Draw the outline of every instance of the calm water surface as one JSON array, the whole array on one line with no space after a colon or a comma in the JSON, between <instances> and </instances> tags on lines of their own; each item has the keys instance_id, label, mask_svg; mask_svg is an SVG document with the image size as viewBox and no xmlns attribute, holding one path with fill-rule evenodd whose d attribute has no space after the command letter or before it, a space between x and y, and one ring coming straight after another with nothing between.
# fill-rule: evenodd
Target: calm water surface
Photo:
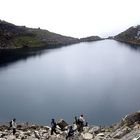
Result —
<instances>
[{"instance_id":1,"label":"calm water surface","mask_svg":"<svg viewBox=\"0 0 140 140\"><path fill-rule=\"evenodd\" d=\"M49 124L51 118L64 118L67 122L71 123L75 115L79 116L81 113L84 114L87 120L91 124L98 124L105 125L113 123L117 121L127 113L134 112L140 109L140 51L132 48L126 44L124 44L110 40L102 41L90 43L82 43L57 49L47 50L41 55L18 61L7 66L0 67L0 121L7 121L15 117L21 121L26 121L44 124Z\"/></svg>"}]
</instances>

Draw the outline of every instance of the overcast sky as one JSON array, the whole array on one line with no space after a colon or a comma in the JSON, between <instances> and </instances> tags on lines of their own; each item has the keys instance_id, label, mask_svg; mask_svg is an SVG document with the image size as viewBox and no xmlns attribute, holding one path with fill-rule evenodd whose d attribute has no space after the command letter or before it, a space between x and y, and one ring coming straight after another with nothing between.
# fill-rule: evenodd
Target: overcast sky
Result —
<instances>
[{"instance_id":1,"label":"overcast sky","mask_svg":"<svg viewBox=\"0 0 140 140\"><path fill-rule=\"evenodd\" d=\"M40 27L47 30L65 35L76 37L82 37L94 35L99 35L103 37L105 36L114 35L122 31L131 26L140 24L140 0L0 0L0 19L13 23L17 25L24 25L30 27Z\"/></svg>"}]
</instances>

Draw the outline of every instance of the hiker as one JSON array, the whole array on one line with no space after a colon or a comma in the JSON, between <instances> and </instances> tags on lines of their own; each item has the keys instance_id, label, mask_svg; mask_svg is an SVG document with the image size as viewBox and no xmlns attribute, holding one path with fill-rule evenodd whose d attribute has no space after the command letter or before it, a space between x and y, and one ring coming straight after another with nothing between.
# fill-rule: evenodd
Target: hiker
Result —
<instances>
[{"instance_id":1,"label":"hiker","mask_svg":"<svg viewBox=\"0 0 140 140\"><path fill-rule=\"evenodd\" d=\"M85 120L83 116L84 115L80 115L79 119L78 120L79 127L78 131L81 132L83 131L83 127L84 127Z\"/></svg>"},{"instance_id":2,"label":"hiker","mask_svg":"<svg viewBox=\"0 0 140 140\"><path fill-rule=\"evenodd\" d=\"M68 135L66 137L67 140L68 138L73 136L75 131L75 129L74 131L72 126L70 126L68 131Z\"/></svg>"},{"instance_id":3,"label":"hiker","mask_svg":"<svg viewBox=\"0 0 140 140\"><path fill-rule=\"evenodd\" d=\"M78 125L79 123L79 121L76 115L75 117L74 120L75 118L74 124Z\"/></svg>"},{"instance_id":4,"label":"hiker","mask_svg":"<svg viewBox=\"0 0 140 140\"><path fill-rule=\"evenodd\" d=\"M13 129L13 135L15 135L17 126L15 117L10 123L10 127Z\"/></svg>"},{"instance_id":5,"label":"hiker","mask_svg":"<svg viewBox=\"0 0 140 140\"><path fill-rule=\"evenodd\" d=\"M51 134L52 136L54 131L56 134L56 124L55 119L52 119L51 124Z\"/></svg>"}]
</instances>

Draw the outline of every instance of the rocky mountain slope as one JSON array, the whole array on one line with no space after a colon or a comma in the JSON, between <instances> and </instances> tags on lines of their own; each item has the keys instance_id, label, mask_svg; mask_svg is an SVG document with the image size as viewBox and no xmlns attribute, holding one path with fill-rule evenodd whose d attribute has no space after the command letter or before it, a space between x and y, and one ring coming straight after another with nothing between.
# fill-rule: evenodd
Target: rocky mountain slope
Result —
<instances>
[{"instance_id":1,"label":"rocky mountain slope","mask_svg":"<svg viewBox=\"0 0 140 140\"><path fill-rule=\"evenodd\" d=\"M94 125L84 127L83 132L81 132L75 131L75 133L71 138L70 136L69 140L139 140L140 138L140 112L137 112L126 116L119 122L111 126L106 127L92 126ZM8 125L1 125L0 128L0 140L66 140L67 132L68 125L64 127L63 123L66 124L63 120L60 120L57 125L57 134L50 135L50 130L52 129L48 126L46 126L32 125L27 123L19 124L18 123L17 131L15 135L12 134L12 130L9 129ZM72 124L73 128L76 129L76 125L74 124ZM62 129L63 126L63 131Z\"/></svg>"},{"instance_id":2,"label":"rocky mountain slope","mask_svg":"<svg viewBox=\"0 0 140 140\"><path fill-rule=\"evenodd\" d=\"M79 41L79 39L70 37L64 36L54 33L51 32L46 30L43 30L39 28L38 29L28 28L24 26L17 26L13 24L4 21L0 21L0 48L20 48L27 47L25 48L32 47L44 47L42 46L49 47L54 47L58 46L67 45L80 42Z\"/></svg>"},{"instance_id":3,"label":"rocky mountain slope","mask_svg":"<svg viewBox=\"0 0 140 140\"><path fill-rule=\"evenodd\" d=\"M140 25L136 26L131 27L125 31L115 36L114 39L119 41L132 44L136 45L140 45Z\"/></svg>"},{"instance_id":4,"label":"rocky mountain slope","mask_svg":"<svg viewBox=\"0 0 140 140\"><path fill-rule=\"evenodd\" d=\"M84 42L101 40L101 38L97 36L93 36L85 38L81 38L81 39L65 36L51 32L47 30L45 30L38 28L30 28L23 26L17 26L13 24L0 20L0 49L13 48L33 48L37 47L54 48L60 46L73 44L75 43Z\"/></svg>"}]
</instances>

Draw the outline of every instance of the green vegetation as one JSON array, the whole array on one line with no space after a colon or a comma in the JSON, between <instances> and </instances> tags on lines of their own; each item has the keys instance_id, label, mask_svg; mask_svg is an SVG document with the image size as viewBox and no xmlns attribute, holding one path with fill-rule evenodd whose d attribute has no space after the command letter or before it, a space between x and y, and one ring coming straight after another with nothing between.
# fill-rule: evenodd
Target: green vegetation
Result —
<instances>
[{"instance_id":1,"label":"green vegetation","mask_svg":"<svg viewBox=\"0 0 140 140\"><path fill-rule=\"evenodd\" d=\"M50 32L47 30L43 30L39 28L38 29L28 28L24 26L17 26L13 24L3 21L0 20L0 48L4 49L5 48L20 48L27 47L25 48L32 47L42 47L42 46L47 48L66 45L77 43L79 42L79 39L71 37L65 36L51 32Z\"/></svg>"},{"instance_id":2,"label":"green vegetation","mask_svg":"<svg viewBox=\"0 0 140 140\"><path fill-rule=\"evenodd\" d=\"M36 37L34 36L18 36L20 37L16 37L13 41L13 42L16 48L17 47L36 47L45 45L45 43L44 43Z\"/></svg>"}]
</instances>

